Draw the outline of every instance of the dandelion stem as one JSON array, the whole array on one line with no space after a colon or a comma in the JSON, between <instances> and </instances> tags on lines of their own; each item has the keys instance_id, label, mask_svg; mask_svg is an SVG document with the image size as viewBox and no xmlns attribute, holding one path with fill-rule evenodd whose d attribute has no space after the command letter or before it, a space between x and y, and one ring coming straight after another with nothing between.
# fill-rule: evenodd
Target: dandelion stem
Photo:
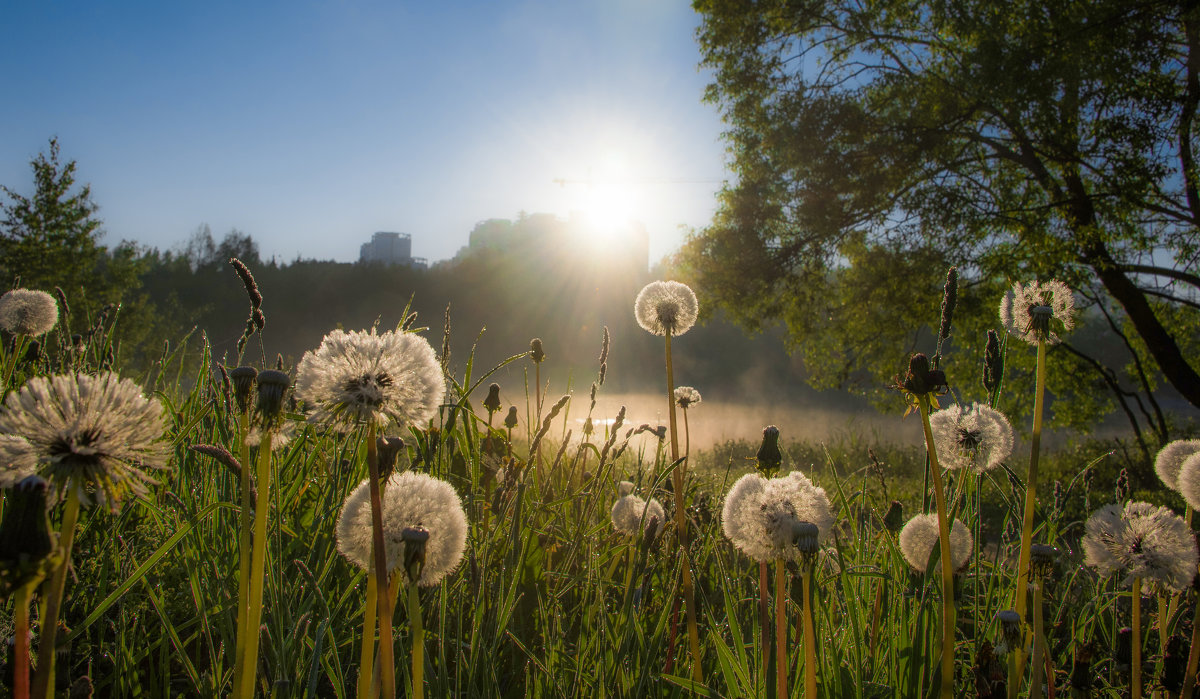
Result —
<instances>
[{"instance_id":1,"label":"dandelion stem","mask_svg":"<svg viewBox=\"0 0 1200 699\"><path fill-rule=\"evenodd\" d=\"M61 523L59 543L63 557L52 573L47 590L41 622L41 634L38 651L38 669L34 678L31 696L40 698L53 699L56 658L55 648L57 643L58 621L80 508L79 489L85 487L73 478L67 484L68 494Z\"/></svg>"},{"instance_id":2,"label":"dandelion stem","mask_svg":"<svg viewBox=\"0 0 1200 699\"><path fill-rule=\"evenodd\" d=\"M1041 699L1042 693L1042 683L1044 671L1045 640L1043 630L1043 598L1042 581L1040 577L1034 581L1033 590L1033 631L1032 674L1029 699Z\"/></svg>"},{"instance_id":3,"label":"dandelion stem","mask_svg":"<svg viewBox=\"0 0 1200 699\"><path fill-rule=\"evenodd\" d=\"M1029 578L1030 557L1036 505L1037 480L1044 409L1044 397L1047 372L1046 361L1046 340L1040 339L1038 343L1035 394L1035 403L1032 429L1029 466L1026 487L1021 545L1018 564L1015 609L1024 620L1027 607L1027 596L1024 582Z\"/></svg>"},{"instance_id":4,"label":"dandelion stem","mask_svg":"<svg viewBox=\"0 0 1200 699\"><path fill-rule=\"evenodd\" d=\"M953 699L954 693L955 606L953 577L954 571L950 543L950 532L944 491L929 416L931 410L929 394L917 394L927 447L927 454L929 461L929 470L932 480L938 519L940 552L943 583L943 627L941 694L942 699Z\"/></svg>"},{"instance_id":5,"label":"dandelion stem","mask_svg":"<svg viewBox=\"0 0 1200 699\"><path fill-rule=\"evenodd\" d=\"M366 598L363 616L363 636L360 653L360 663L357 687L357 696L363 699L370 697L374 670L374 656L375 652L374 643L376 630L378 593L375 576L368 572L367 577ZM368 571L374 566L374 556L372 551Z\"/></svg>"},{"instance_id":6,"label":"dandelion stem","mask_svg":"<svg viewBox=\"0 0 1200 699\"><path fill-rule=\"evenodd\" d=\"M376 667L380 674L381 688L380 697L391 699L395 696L395 670L393 660L392 611L388 579L389 573L383 531L382 511L383 485L381 480L376 442L376 426L372 421L368 426L366 442L372 517L374 569L373 573L376 577L379 636L378 655Z\"/></svg>"},{"instance_id":7,"label":"dandelion stem","mask_svg":"<svg viewBox=\"0 0 1200 699\"><path fill-rule=\"evenodd\" d=\"M1200 663L1200 598L1195 603L1195 608L1191 642L1184 678L1183 688L1180 697L1192 697L1195 687L1197 670Z\"/></svg>"},{"instance_id":8,"label":"dandelion stem","mask_svg":"<svg viewBox=\"0 0 1200 699\"><path fill-rule=\"evenodd\" d=\"M1141 669L1142 659L1141 604L1141 578L1136 576L1132 580L1131 592L1132 600L1132 642L1131 695L1132 699L1139 699L1142 695L1142 673Z\"/></svg>"},{"instance_id":9,"label":"dandelion stem","mask_svg":"<svg viewBox=\"0 0 1200 699\"><path fill-rule=\"evenodd\" d=\"M760 623L760 635L762 662L763 674L767 672L770 650L769 622L770 624L769 601L768 564L762 560L759 564L759 598L758 603Z\"/></svg>"},{"instance_id":10,"label":"dandelion stem","mask_svg":"<svg viewBox=\"0 0 1200 699\"><path fill-rule=\"evenodd\" d=\"M805 664L805 691L804 698L809 699L816 699L817 695L816 670L817 670L815 629L812 611L811 581L812 575L812 564L803 565L802 576L803 617Z\"/></svg>"},{"instance_id":11,"label":"dandelion stem","mask_svg":"<svg viewBox=\"0 0 1200 699\"><path fill-rule=\"evenodd\" d=\"M32 592L40 580L36 578L17 589L14 598L14 630L15 652L13 674L13 698L18 699L28 699L30 690L29 683L30 657L29 604Z\"/></svg>"},{"instance_id":12,"label":"dandelion stem","mask_svg":"<svg viewBox=\"0 0 1200 699\"><path fill-rule=\"evenodd\" d=\"M237 696L249 699L253 697L259 652L260 628L264 595L267 534L267 518L269 507L272 432L264 427L259 447L259 457L255 492L253 550L251 554L251 571L247 612L247 635L241 681Z\"/></svg>"},{"instance_id":13,"label":"dandelion stem","mask_svg":"<svg viewBox=\"0 0 1200 699\"><path fill-rule=\"evenodd\" d=\"M412 691L411 695L412 699L422 699L423 695L424 649L424 631L416 581L411 581L408 586L408 605L412 636L411 663Z\"/></svg>"},{"instance_id":14,"label":"dandelion stem","mask_svg":"<svg viewBox=\"0 0 1200 699\"><path fill-rule=\"evenodd\" d=\"M239 549L239 579L237 619L235 646L235 666L232 686L235 690L241 686L241 679L244 672L246 639L249 634L248 624L248 607L251 560L251 535L253 524L251 513L253 508L251 498L251 485L248 436L249 428L249 408L242 410L239 420L241 444L240 494L239 531L238 545Z\"/></svg>"},{"instance_id":15,"label":"dandelion stem","mask_svg":"<svg viewBox=\"0 0 1200 699\"><path fill-rule=\"evenodd\" d=\"M787 599L787 591L785 579L786 567L783 559L776 560L775 593L776 662L776 687L778 699L787 699L789 695L787 689L788 664L786 607Z\"/></svg>"}]
</instances>

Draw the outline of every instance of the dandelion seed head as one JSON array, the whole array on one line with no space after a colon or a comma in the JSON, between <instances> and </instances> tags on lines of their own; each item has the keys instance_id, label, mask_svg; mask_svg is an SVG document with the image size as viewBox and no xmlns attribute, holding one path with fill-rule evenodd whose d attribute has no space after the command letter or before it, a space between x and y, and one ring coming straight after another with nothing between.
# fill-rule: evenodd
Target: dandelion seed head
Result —
<instances>
[{"instance_id":1,"label":"dandelion seed head","mask_svg":"<svg viewBox=\"0 0 1200 699\"><path fill-rule=\"evenodd\" d=\"M1200 440L1193 439L1175 440L1165 445L1156 455L1154 467L1157 474L1163 483L1173 490L1180 490L1178 480L1180 476L1182 465L1186 459L1200 451Z\"/></svg>"},{"instance_id":2,"label":"dandelion seed head","mask_svg":"<svg viewBox=\"0 0 1200 699\"><path fill-rule=\"evenodd\" d=\"M58 496L73 488L84 506L104 505L115 511L127 496L145 494L147 485L155 482L146 471L165 467L165 453L159 441L165 431L164 413L158 401L144 397L139 386L112 373L97 375L66 375L33 378L19 392L10 394L0 414L0 433L23 436L32 448L38 462L38 472L47 479Z\"/></svg>"},{"instance_id":3,"label":"dandelion seed head","mask_svg":"<svg viewBox=\"0 0 1200 699\"><path fill-rule=\"evenodd\" d=\"M1015 283L1002 299L999 308L999 316L1002 324L1011 335L1036 345L1042 335L1050 345L1059 342L1059 336L1048 327L1039 325L1038 316L1048 316L1059 323L1063 331L1070 331L1074 325L1074 299L1071 291L1063 282L1052 280L1047 282L1034 281L1027 284Z\"/></svg>"},{"instance_id":4,"label":"dandelion seed head","mask_svg":"<svg viewBox=\"0 0 1200 699\"><path fill-rule=\"evenodd\" d=\"M1096 568L1101 576L1123 573L1122 585L1129 585L1134 578L1143 578L1151 587L1180 591L1191 585L1197 571L1198 556L1194 536L1184 520L1166 508L1143 502L1129 502L1123 506L1112 504L1100 508L1087 520L1082 545L1085 555L1085 563Z\"/></svg>"},{"instance_id":5,"label":"dandelion seed head","mask_svg":"<svg viewBox=\"0 0 1200 699\"><path fill-rule=\"evenodd\" d=\"M1200 510L1200 451L1185 458L1178 474L1177 489L1188 504L1195 510Z\"/></svg>"},{"instance_id":6,"label":"dandelion seed head","mask_svg":"<svg viewBox=\"0 0 1200 699\"><path fill-rule=\"evenodd\" d=\"M669 332L673 336L683 335L696 323L698 312L698 303L694 292L685 284L673 281L655 281L645 286L638 295L635 304L635 315L640 327L656 335L665 335Z\"/></svg>"},{"instance_id":7,"label":"dandelion seed head","mask_svg":"<svg viewBox=\"0 0 1200 699\"><path fill-rule=\"evenodd\" d=\"M697 389L689 386L681 386L674 389L674 396L676 404L683 409L687 409L701 402L701 395Z\"/></svg>"},{"instance_id":8,"label":"dandelion seed head","mask_svg":"<svg viewBox=\"0 0 1200 699\"><path fill-rule=\"evenodd\" d=\"M930 424L940 465L949 470L963 469L981 473L996 468L1011 454L1013 446L1013 430L1006 417L1001 413L983 404L974 403L969 406L954 405L930 415Z\"/></svg>"},{"instance_id":9,"label":"dandelion seed head","mask_svg":"<svg viewBox=\"0 0 1200 699\"><path fill-rule=\"evenodd\" d=\"M407 576L403 571L405 544L403 533L406 528L422 527L430 533L425 546L425 560L417 583L421 586L434 586L459 565L465 548L468 527L466 517L457 494L450 484L425 474L407 471L388 478L383 497L382 514L386 558L389 572ZM346 498L335 529L339 552L354 565L363 570L368 570L372 549L372 522L369 481L364 480Z\"/></svg>"},{"instance_id":10,"label":"dandelion seed head","mask_svg":"<svg viewBox=\"0 0 1200 699\"><path fill-rule=\"evenodd\" d=\"M8 291L0 297L0 327L12 334L30 336L40 336L54 328L58 321L59 311L57 303L51 294L41 291L21 288Z\"/></svg>"},{"instance_id":11,"label":"dandelion seed head","mask_svg":"<svg viewBox=\"0 0 1200 699\"><path fill-rule=\"evenodd\" d=\"M10 488L28 477L36 474L37 468L37 457L33 447L27 440L16 435L0 434L0 488Z\"/></svg>"},{"instance_id":12,"label":"dandelion seed head","mask_svg":"<svg viewBox=\"0 0 1200 699\"><path fill-rule=\"evenodd\" d=\"M392 420L401 425L419 426L433 418L444 398L445 386L442 370L432 346L423 338L415 334L390 332L378 334L373 330L363 332L335 330L326 335L318 349L305 354L297 368L296 395L315 408L311 420L346 429L360 423L372 421L381 426Z\"/></svg>"},{"instance_id":13,"label":"dandelion seed head","mask_svg":"<svg viewBox=\"0 0 1200 699\"><path fill-rule=\"evenodd\" d=\"M939 545L940 536L937 514L920 514L910 519L901 530L898 539L900 550L908 564L917 571L924 574L934 547ZM950 545L952 562L955 570L962 569L970 558L974 543L969 529L959 520L955 518L950 529Z\"/></svg>"},{"instance_id":14,"label":"dandelion seed head","mask_svg":"<svg viewBox=\"0 0 1200 699\"><path fill-rule=\"evenodd\" d=\"M722 512L722 525L725 536L739 549L757 561L762 562L780 559L798 560L800 552L792 543L792 523L798 521L811 523L817 527L821 542L827 538L834 522L832 508L824 490L816 486L799 471L793 471L786 476L768 479L756 473L748 474L739 479L727 494Z\"/></svg>"},{"instance_id":15,"label":"dandelion seed head","mask_svg":"<svg viewBox=\"0 0 1200 699\"><path fill-rule=\"evenodd\" d=\"M649 527L653 522L656 526L665 520L665 512L663 506L655 498L647 501L640 497L632 494L633 484L627 481L618 485L618 491L621 495L614 504L610 513L612 523L614 528L618 533L631 536L637 534L642 527Z\"/></svg>"}]
</instances>

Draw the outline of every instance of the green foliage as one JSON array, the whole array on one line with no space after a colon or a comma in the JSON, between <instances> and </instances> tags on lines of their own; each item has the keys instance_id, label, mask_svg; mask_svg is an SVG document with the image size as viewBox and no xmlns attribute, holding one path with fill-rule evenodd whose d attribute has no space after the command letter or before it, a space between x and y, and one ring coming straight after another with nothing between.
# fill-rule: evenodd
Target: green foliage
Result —
<instances>
[{"instance_id":1,"label":"green foliage","mask_svg":"<svg viewBox=\"0 0 1200 699\"><path fill-rule=\"evenodd\" d=\"M1161 421L1136 409L1132 394L1149 403L1156 374L1200 408L1200 374L1189 346L1196 341L1195 227L1200 215L1193 158L1194 118L1200 86L1194 79L1196 12L1171 6L1096 0L1052 8L1039 3L803 2L698 2L700 46L715 79L706 96L724 111L734 174L711 225L690 237L679 258L700 293L752 329L780 317L818 385L877 388L903 366L905 351L933 348L920 334L931 318L924 315L947 267L957 265L962 279L955 337L959 352L978 353L1002 293L1012 282L1058 277L1082 295L1083 322L1105 324L1095 305L1140 343L1142 370L1132 367L1131 342L1095 344L1068 337L1074 348L1053 358L1075 382L1051 387L1073 407L1056 416L1082 426L1126 400L1151 445L1168 438ZM952 386L974 386L972 360L949 369ZM1176 286L1155 286L1169 277Z\"/></svg>"}]
</instances>

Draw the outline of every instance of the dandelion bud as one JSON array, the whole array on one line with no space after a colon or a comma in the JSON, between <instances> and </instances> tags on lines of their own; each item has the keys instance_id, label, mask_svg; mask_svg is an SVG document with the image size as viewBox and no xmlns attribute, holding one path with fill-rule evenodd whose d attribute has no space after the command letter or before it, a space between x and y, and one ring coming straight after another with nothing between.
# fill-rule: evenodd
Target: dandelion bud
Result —
<instances>
[{"instance_id":1,"label":"dandelion bud","mask_svg":"<svg viewBox=\"0 0 1200 699\"><path fill-rule=\"evenodd\" d=\"M665 439L667 435L667 427L664 425L660 425L650 430L660 441Z\"/></svg>"},{"instance_id":2,"label":"dandelion bud","mask_svg":"<svg viewBox=\"0 0 1200 699\"><path fill-rule=\"evenodd\" d=\"M1053 569L1055 561L1058 555L1058 549L1052 546L1043 544L1033 544L1030 548L1030 557L1031 571L1036 575L1040 577L1049 574Z\"/></svg>"},{"instance_id":3,"label":"dandelion bud","mask_svg":"<svg viewBox=\"0 0 1200 699\"><path fill-rule=\"evenodd\" d=\"M905 523L903 507L902 502L893 499L883 519L883 523L886 529L893 532L897 532L902 528Z\"/></svg>"},{"instance_id":4,"label":"dandelion bud","mask_svg":"<svg viewBox=\"0 0 1200 699\"><path fill-rule=\"evenodd\" d=\"M426 555L426 545L430 537L429 531L421 526L403 528L400 539L404 542L403 564L404 570L410 582L419 580L422 568L424 567Z\"/></svg>"},{"instance_id":5,"label":"dandelion bud","mask_svg":"<svg viewBox=\"0 0 1200 699\"><path fill-rule=\"evenodd\" d=\"M1004 371L1004 365L998 333L993 330L988 330L984 358L983 383L986 390L989 394L994 393L1001 384Z\"/></svg>"},{"instance_id":6,"label":"dandelion bud","mask_svg":"<svg viewBox=\"0 0 1200 699\"><path fill-rule=\"evenodd\" d=\"M71 334L72 351L76 353L81 353L86 349L83 337L83 335L78 333Z\"/></svg>"},{"instance_id":7,"label":"dandelion bud","mask_svg":"<svg viewBox=\"0 0 1200 699\"><path fill-rule=\"evenodd\" d=\"M42 564L54 551L54 541L51 537L47 509L47 492L50 484L38 475L31 475L18 482L8 491L2 520L0 520L0 597L6 596L43 574Z\"/></svg>"},{"instance_id":8,"label":"dandelion bud","mask_svg":"<svg viewBox=\"0 0 1200 699\"><path fill-rule=\"evenodd\" d=\"M240 366L230 371L229 376L233 384L235 398L240 410L244 412L247 408L251 391L255 385L258 374L257 370L253 367L247 366Z\"/></svg>"},{"instance_id":9,"label":"dandelion bud","mask_svg":"<svg viewBox=\"0 0 1200 699\"><path fill-rule=\"evenodd\" d=\"M594 427L593 422L590 416L586 418L582 428L582 434L589 436L594 433Z\"/></svg>"},{"instance_id":10,"label":"dandelion bud","mask_svg":"<svg viewBox=\"0 0 1200 699\"><path fill-rule=\"evenodd\" d=\"M1114 490L1115 502L1119 504L1128 499L1130 494L1130 477L1127 469L1122 468L1114 484Z\"/></svg>"},{"instance_id":11,"label":"dandelion bud","mask_svg":"<svg viewBox=\"0 0 1200 699\"><path fill-rule=\"evenodd\" d=\"M1128 673L1132 666L1132 652L1133 632L1131 627L1123 627L1118 632L1116 643L1114 650L1114 659L1117 670L1123 673Z\"/></svg>"},{"instance_id":12,"label":"dandelion bud","mask_svg":"<svg viewBox=\"0 0 1200 699\"><path fill-rule=\"evenodd\" d=\"M756 454L758 471L766 477L770 477L781 467L782 457L778 444L780 432L776 426L772 425L764 428L762 441L759 449Z\"/></svg>"},{"instance_id":13,"label":"dandelion bud","mask_svg":"<svg viewBox=\"0 0 1200 699\"><path fill-rule=\"evenodd\" d=\"M1168 640L1165 653L1163 657L1163 670L1160 680L1164 688L1168 690L1172 696L1177 695L1182 689L1185 673L1185 667L1189 651L1189 646L1182 636L1177 634L1171 636Z\"/></svg>"},{"instance_id":14,"label":"dandelion bud","mask_svg":"<svg viewBox=\"0 0 1200 699\"><path fill-rule=\"evenodd\" d=\"M516 406L510 406L508 413L505 419L504 423L507 428L512 429L516 427L518 423L517 412Z\"/></svg>"},{"instance_id":15,"label":"dandelion bud","mask_svg":"<svg viewBox=\"0 0 1200 699\"><path fill-rule=\"evenodd\" d=\"M268 423L278 417L282 409L284 395L290 384L290 379L287 374L276 370L264 370L257 375L258 395L256 409Z\"/></svg>"},{"instance_id":16,"label":"dandelion bud","mask_svg":"<svg viewBox=\"0 0 1200 699\"><path fill-rule=\"evenodd\" d=\"M404 448L405 444L401 437L377 437L377 455L381 482L386 482L394 472L399 452Z\"/></svg>"},{"instance_id":17,"label":"dandelion bud","mask_svg":"<svg viewBox=\"0 0 1200 699\"><path fill-rule=\"evenodd\" d=\"M489 391L487 396L483 402L483 406L488 410L489 417L501 408L501 404L499 395L500 389L498 383L492 383L489 387Z\"/></svg>"},{"instance_id":18,"label":"dandelion bud","mask_svg":"<svg viewBox=\"0 0 1200 699\"><path fill-rule=\"evenodd\" d=\"M1079 647L1076 652L1073 667L1070 676L1070 687L1076 691L1086 693L1092 688L1093 680L1093 674L1091 670L1091 663L1093 651L1089 643Z\"/></svg>"},{"instance_id":19,"label":"dandelion bud","mask_svg":"<svg viewBox=\"0 0 1200 699\"><path fill-rule=\"evenodd\" d=\"M997 619L1000 623L1001 631L1004 641L1006 647L1009 651L1020 648L1021 638L1021 617L1015 610L1002 610L997 613Z\"/></svg>"},{"instance_id":20,"label":"dandelion bud","mask_svg":"<svg viewBox=\"0 0 1200 699\"><path fill-rule=\"evenodd\" d=\"M924 353L915 353L910 358L910 365L902 384L902 388L909 393L921 395L934 392L947 386L945 372L932 369L929 358Z\"/></svg>"},{"instance_id":21,"label":"dandelion bud","mask_svg":"<svg viewBox=\"0 0 1200 699\"><path fill-rule=\"evenodd\" d=\"M546 356L543 348L543 344L541 338L533 338L530 343L529 358L536 363L540 363L544 361Z\"/></svg>"}]
</instances>

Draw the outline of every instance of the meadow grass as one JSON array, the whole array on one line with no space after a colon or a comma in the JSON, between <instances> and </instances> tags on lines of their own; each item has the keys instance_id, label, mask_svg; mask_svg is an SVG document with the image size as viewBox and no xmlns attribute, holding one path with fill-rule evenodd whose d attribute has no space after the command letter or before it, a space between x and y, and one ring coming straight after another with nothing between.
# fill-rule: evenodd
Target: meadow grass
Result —
<instances>
[{"instance_id":1,"label":"meadow grass","mask_svg":"<svg viewBox=\"0 0 1200 699\"><path fill-rule=\"evenodd\" d=\"M616 534L608 520L618 481L631 480L642 496L660 499L671 522L676 507L668 451L652 431L628 436L624 424L605 455L606 433L585 442L567 429L571 416L587 412L581 396L554 419L533 455L541 388L501 387L505 405L519 403L525 416L506 446L523 469L521 478L497 479L486 443L489 418L480 402L492 373L474 367L469 356L430 430L408 430L398 468L414 468L453 484L471 523L465 558L441 584L417 592L424 628L424 686L426 696L764 697L775 669L763 666L758 617L758 567L722 536L719 508L736 478L754 469L755 441L727 442L689 456L685 496L702 658L698 684L689 673L687 637L670 633L681 566L673 526L649 542ZM168 351L143 378L143 387L166 407L172 467L149 492L113 515L89 510L81 517L62 618L66 625L60 682L90 677L97 696L217 696L231 693L238 621L240 474L188 446L218 444L237 454L240 413L202 340L198 368L184 345ZM910 516L923 509L924 444L897 445L847 431L822 442L783 441L783 472L801 470L827 491L839 518L812 575L817 692L820 697L928 697L938 692L941 647L939 564L915 574L898 550L893 500ZM356 694L366 575L339 555L333 529L346 494L366 476L366 428L342 435L308 423L292 404L293 439L272 458L260 655L254 677L257 694L275 697L342 697ZM1128 660L1114 656L1119 629L1129 624L1129 594L1081 564L1081 521L1093 508L1114 500L1110 462L1096 445L1046 455L1043 484L1060 483L1057 496L1039 501L1034 540L1056 546L1063 554L1044 582L1047 679L1064 694L1081 662L1094 683L1087 696L1119 696L1128 686ZM955 688L964 696L1005 673L996 614L1013 604L1023 489L1016 455L1003 471L946 474L948 509L973 529L976 551L955 579ZM1185 630L1195 599L1186 592L1168 620L1151 597L1143 604L1147 684L1156 682L1165 664L1160 639ZM805 593L798 570L788 570L787 684L798 697L805 682L800 615ZM399 687L410 686L411 606L395 604L395 670ZM44 360L19 367L12 383L60 368ZM14 618L10 599L3 620Z\"/></svg>"}]
</instances>

